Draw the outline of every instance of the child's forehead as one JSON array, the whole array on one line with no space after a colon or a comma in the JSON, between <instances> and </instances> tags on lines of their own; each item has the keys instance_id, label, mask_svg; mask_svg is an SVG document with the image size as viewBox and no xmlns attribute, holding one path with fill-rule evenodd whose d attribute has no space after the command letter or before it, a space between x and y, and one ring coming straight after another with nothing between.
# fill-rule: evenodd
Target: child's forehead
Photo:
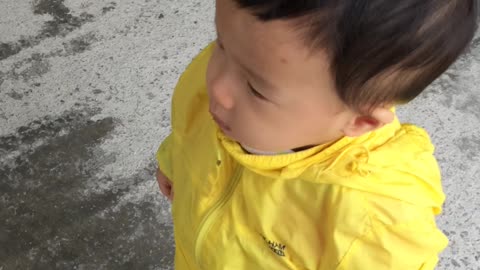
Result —
<instances>
[{"instance_id":1,"label":"child's forehead","mask_svg":"<svg viewBox=\"0 0 480 270\"><path fill-rule=\"evenodd\" d=\"M266 22L261 21L246 10L238 8L231 0L223 0L221 4L217 4L217 11L215 21L218 35L221 40L227 39L232 42L230 45L242 50L245 54L253 54L257 56L265 56L277 58L278 63L287 63L289 58L303 58L307 59L311 53L303 39L302 33L295 27L293 23L285 20L277 20Z\"/></svg>"},{"instance_id":2,"label":"child's forehead","mask_svg":"<svg viewBox=\"0 0 480 270\"><path fill-rule=\"evenodd\" d=\"M285 19L263 20L253 10L240 7L234 0L217 0L215 23L219 32L224 32L221 28L226 28L230 31L235 31L235 33L240 34L242 38L247 38L252 41L256 41L255 45L261 44L261 46L253 46L257 50L264 50L271 53L277 48L282 46L287 49L281 53L286 56L280 58L283 63L289 56L289 51L296 51L296 58L310 58L314 56L322 55L327 56L328 47L326 43L325 33L317 33L316 38L312 39L310 36L312 29L312 19L307 16ZM323 14L315 17L315 21L319 21L319 16L323 18Z\"/></svg>"},{"instance_id":3,"label":"child's forehead","mask_svg":"<svg viewBox=\"0 0 480 270\"><path fill-rule=\"evenodd\" d=\"M327 89L334 94L334 82L330 72L328 58L325 53L318 51L314 53L303 42L299 34L292 30L293 28L285 22L279 21L264 23L251 17L243 11L239 14L221 14L221 8L216 20L219 42L224 48L224 53L232 64L243 73L244 79L254 84L256 88L290 99L304 98L319 99L325 98L325 95L319 98L317 88Z\"/></svg>"}]
</instances>

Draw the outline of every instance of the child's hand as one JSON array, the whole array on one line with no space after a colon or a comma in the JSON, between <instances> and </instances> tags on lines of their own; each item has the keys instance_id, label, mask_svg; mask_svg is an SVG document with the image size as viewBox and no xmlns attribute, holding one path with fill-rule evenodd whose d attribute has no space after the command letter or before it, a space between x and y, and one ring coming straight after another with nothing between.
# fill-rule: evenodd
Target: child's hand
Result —
<instances>
[{"instance_id":1,"label":"child's hand","mask_svg":"<svg viewBox=\"0 0 480 270\"><path fill-rule=\"evenodd\" d=\"M156 175L157 181L159 185L161 191L163 195L164 195L171 201L173 200L174 192L172 182L159 170L161 169L157 169Z\"/></svg>"}]
</instances>

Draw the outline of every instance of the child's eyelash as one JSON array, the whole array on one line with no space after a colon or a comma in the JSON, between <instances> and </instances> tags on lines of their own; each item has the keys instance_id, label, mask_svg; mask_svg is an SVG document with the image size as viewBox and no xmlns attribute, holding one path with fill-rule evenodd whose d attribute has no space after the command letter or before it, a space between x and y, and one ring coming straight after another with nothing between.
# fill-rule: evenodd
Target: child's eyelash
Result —
<instances>
[{"instance_id":1,"label":"child's eyelash","mask_svg":"<svg viewBox=\"0 0 480 270\"><path fill-rule=\"evenodd\" d=\"M253 87L249 82L248 85L250 91L254 96L263 100L268 100L265 97L256 90Z\"/></svg>"}]
</instances>

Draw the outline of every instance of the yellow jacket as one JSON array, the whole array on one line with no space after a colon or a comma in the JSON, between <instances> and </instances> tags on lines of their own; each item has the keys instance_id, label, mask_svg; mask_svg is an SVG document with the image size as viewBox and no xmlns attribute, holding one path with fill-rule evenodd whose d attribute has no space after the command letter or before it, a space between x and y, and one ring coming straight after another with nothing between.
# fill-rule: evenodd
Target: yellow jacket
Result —
<instances>
[{"instance_id":1,"label":"yellow jacket","mask_svg":"<svg viewBox=\"0 0 480 270\"><path fill-rule=\"evenodd\" d=\"M433 147L425 131L412 125L401 125L398 120L376 131L357 138L344 138L333 144L319 146L297 153L272 156L258 156L245 153L237 143L228 139L220 132L208 113L208 101L205 80L206 69L212 50L210 45L193 61L179 80L173 98L172 133L162 144L157 154L160 169L174 183L175 195L172 208L176 246L175 270L260 269L378 270L385 269L405 270L434 269L440 252L447 246L448 240L436 227L435 216L440 213L444 200L437 163L433 155Z\"/></svg>"}]
</instances>

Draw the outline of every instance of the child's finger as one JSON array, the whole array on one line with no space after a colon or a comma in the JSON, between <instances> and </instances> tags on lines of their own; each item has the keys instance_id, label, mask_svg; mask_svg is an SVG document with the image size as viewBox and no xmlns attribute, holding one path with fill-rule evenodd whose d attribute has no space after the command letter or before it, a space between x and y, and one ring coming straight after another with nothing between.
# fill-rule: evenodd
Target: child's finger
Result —
<instances>
[{"instance_id":1,"label":"child's finger","mask_svg":"<svg viewBox=\"0 0 480 270\"><path fill-rule=\"evenodd\" d=\"M171 201L173 198L173 190L172 183L158 168L156 174L157 181L159 185L161 193L165 196Z\"/></svg>"},{"instance_id":2,"label":"child's finger","mask_svg":"<svg viewBox=\"0 0 480 270\"><path fill-rule=\"evenodd\" d=\"M167 194L167 198L171 201L173 200L174 195L174 191L173 187L170 187L170 191L168 195Z\"/></svg>"},{"instance_id":3,"label":"child's finger","mask_svg":"<svg viewBox=\"0 0 480 270\"><path fill-rule=\"evenodd\" d=\"M161 193L165 196L168 197L170 197L171 193L171 186L166 183L159 183Z\"/></svg>"}]
</instances>

